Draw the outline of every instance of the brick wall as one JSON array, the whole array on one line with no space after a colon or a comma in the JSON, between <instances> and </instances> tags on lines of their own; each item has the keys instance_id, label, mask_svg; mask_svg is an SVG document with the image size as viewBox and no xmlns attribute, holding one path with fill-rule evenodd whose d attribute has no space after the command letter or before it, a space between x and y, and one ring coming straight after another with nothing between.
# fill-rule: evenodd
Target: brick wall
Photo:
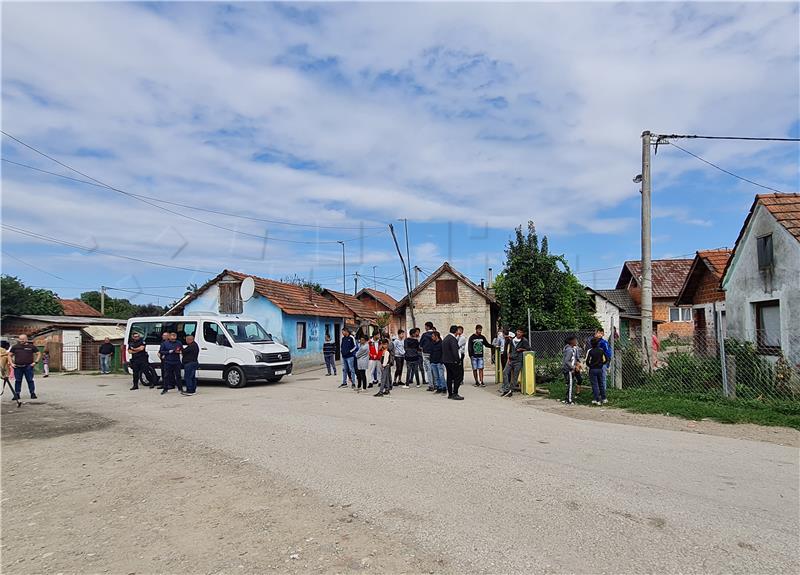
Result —
<instances>
[{"instance_id":1,"label":"brick wall","mask_svg":"<svg viewBox=\"0 0 800 575\"><path fill-rule=\"evenodd\" d=\"M725 300L725 292L721 290L720 285L719 278L710 272L705 267L699 283L696 289L692 303L697 304L717 302Z\"/></svg>"},{"instance_id":2,"label":"brick wall","mask_svg":"<svg viewBox=\"0 0 800 575\"><path fill-rule=\"evenodd\" d=\"M674 301L670 300L654 300L653 309L653 320L665 322L658 324L656 332L660 340L668 337L672 334L676 334L681 337L689 337L693 335L694 329L693 322L669 322L669 309L674 306Z\"/></svg>"},{"instance_id":3,"label":"brick wall","mask_svg":"<svg viewBox=\"0 0 800 575\"><path fill-rule=\"evenodd\" d=\"M434 281L425 289L414 297L415 314L417 325L422 329L426 321L431 321L442 334L446 333L451 325L464 325L466 335L473 333L476 324L484 325L484 332L488 338L491 331L491 313L490 306L484 297L460 281L458 283L458 303L438 305L436 303L436 282ZM444 271L437 279L457 279L456 276ZM408 309L406 309L406 325L411 326L411 317Z\"/></svg>"}]
</instances>

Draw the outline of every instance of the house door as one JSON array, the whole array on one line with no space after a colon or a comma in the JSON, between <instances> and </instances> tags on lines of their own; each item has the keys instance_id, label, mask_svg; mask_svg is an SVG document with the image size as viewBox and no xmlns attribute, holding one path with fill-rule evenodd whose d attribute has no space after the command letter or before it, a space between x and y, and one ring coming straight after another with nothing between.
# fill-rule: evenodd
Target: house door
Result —
<instances>
[{"instance_id":1,"label":"house door","mask_svg":"<svg viewBox=\"0 0 800 575\"><path fill-rule=\"evenodd\" d=\"M341 328L340 324L336 323L334 325L334 339L336 351L335 352L335 358L337 361L341 359L340 353L341 333Z\"/></svg>"},{"instance_id":2,"label":"house door","mask_svg":"<svg viewBox=\"0 0 800 575\"><path fill-rule=\"evenodd\" d=\"M64 371L75 371L80 368L81 334L80 330L62 330L62 367Z\"/></svg>"},{"instance_id":3,"label":"house door","mask_svg":"<svg viewBox=\"0 0 800 575\"><path fill-rule=\"evenodd\" d=\"M706 353L709 349L709 345L713 340L713 334L709 334L706 319L706 310L703 308L693 309L695 351L699 353Z\"/></svg>"}]
</instances>

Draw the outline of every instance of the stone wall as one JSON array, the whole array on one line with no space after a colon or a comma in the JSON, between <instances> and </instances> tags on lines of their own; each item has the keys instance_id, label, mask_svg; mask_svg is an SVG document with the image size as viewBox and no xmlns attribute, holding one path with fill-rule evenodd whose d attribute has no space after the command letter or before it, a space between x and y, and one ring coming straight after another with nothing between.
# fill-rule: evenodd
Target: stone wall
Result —
<instances>
[{"instance_id":1,"label":"stone wall","mask_svg":"<svg viewBox=\"0 0 800 575\"><path fill-rule=\"evenodd\" d=\"M484 325L484 332L488 338L491 331L491 306L483 296L462 282L458 281L458 303L440 305L436 303L436 282L434 281L419 293L414 296L415 313L417 326L423 329L425 321L431 321L442 334L446 333L451 325L463 325L467 335L473 333L476 324ZM436 279L459 279L450 273L445 271ZM411 327L411 319L410 310L406 307L406 325Z\"/></svg>"}]
</instances>

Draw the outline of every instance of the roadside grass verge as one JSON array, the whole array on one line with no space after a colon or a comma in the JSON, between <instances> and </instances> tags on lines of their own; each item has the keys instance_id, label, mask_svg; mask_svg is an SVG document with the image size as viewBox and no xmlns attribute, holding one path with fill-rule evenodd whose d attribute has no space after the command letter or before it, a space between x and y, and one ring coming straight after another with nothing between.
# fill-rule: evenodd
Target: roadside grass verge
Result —
<instances>
[{"instance_id":1,"label":"roadside grass verge","mask_svg":"<svg viewBox=\"0 0 800 575\"><path fill-rule=\"evenodd\" d=\"M716 395L696 393L677 394L658 390L634 389L608 389L607 395L609 402L606 407L622 408L637 413L654 413L694 420L708 418L724 423L750 423L769 426L780 426L800 429L800 401L743 399L727 400ZM549 390L549 398L556 400L564 399L566 392L565 384L561 382L553 382L540 386ZM576 403L589 405L592 399L591 387L584 385L581 394L576 397Z\"/></svg>"}]
</instances>

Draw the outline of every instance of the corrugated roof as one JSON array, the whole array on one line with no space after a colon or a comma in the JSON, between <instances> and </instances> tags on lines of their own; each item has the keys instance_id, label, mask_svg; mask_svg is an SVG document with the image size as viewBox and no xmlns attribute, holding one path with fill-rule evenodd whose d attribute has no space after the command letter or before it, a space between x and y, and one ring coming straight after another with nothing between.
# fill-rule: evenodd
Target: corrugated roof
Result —
<instances>
[{"instance_id":1,"label":"corrugated roof","mask_svg":"<svg viewBox=\"0 0 800 575\"><path fill-rule=\"evenodd\" d=\"M694 259L663 259L661 260L652 260L652 296L659 298L673 298L678 296L682 288L693 263ZM637 285L641 287L642 278L641 261L626 261L624 265L616 286L617 289L625 289L631 276L635 278Z\"/></svg>"},{"instance_id":2,"label":"corrugated roof","mask_svg":"<svg viewBox=\"0 0 800 575\"><path fill-rule=\"evenodd\" d=\"M350 310L352 315L360 319L371 320L375 320L377 317L375 312L366 304L352 295L328 289L324 289L323 292L323 296L328 295L342 305Z\"/></svg>"},{"instance_id":3,"label":"corrugated roof","mask_svg":"<svg viewBox=\"0 0 800 575\"><path fill-rule=\"evenodd\" d=\"M367 294L385 306L392 310L396 308L399 302L389 294L381 291L369 288L363 288L355 297L360 298L363 294Z\"/></svg>"},{"instance_id":4,"label":"corrugated roof","mask_svg":"<svg viewBox=\"0 0 800 575\"><path fill-rule=\"evenodd\" d=\"M88 304L78 299L59 299L64 314L68 316L87 317L102 317L102 314L97 310Z\"/></svg>"},{"instance_id":5,"label":"corrugated roof","mask_svg":"<svg viewBox=\"0 0 800 575\"><path fill-rule=\"evenodd\" d=\"M624 314L639 316L640 314L640 310L627 289L614 289L612 290L594 290L595 292L618 308Z\"/></svg>"},{"instance_id":6,"label":"corrugated roof","mask_svg":"<svg viewBox=\"0 0 800 575\"><path fill-rule=\"evenodd\" d=\"M111 340L124 339L125 329L120 326L93 325L82 328L82 331L86 333L93 341L103 341L106 337Z\"/></svg>"}]
</instances>

